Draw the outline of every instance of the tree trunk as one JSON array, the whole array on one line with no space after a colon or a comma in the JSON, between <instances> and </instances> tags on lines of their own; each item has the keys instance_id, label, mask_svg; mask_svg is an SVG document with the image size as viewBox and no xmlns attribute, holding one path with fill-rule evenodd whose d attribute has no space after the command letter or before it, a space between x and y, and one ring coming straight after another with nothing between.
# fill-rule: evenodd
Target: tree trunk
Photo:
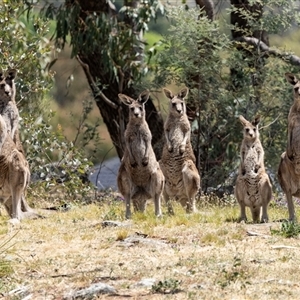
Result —
<instances>
[{"instance_id":1,"label":"tree trunk","mask_svg":"<svg viewBox=\"0 0 300 300\"><path fill-rule=\"evenodd\" d=\"M213 20L214 18L214 4L212 0L195 0L197 5L202 9L204 10L208 18L208 19Z\"/></svg>"},{"instance_id":2,"label":"tree trunk","mask_svg":"<svg viewBox=\"0 0 300 300\"><path fill-rule=\"evenodd\" d=\"M79 50L78 59L81 64L82 65L90 86L92 90L95 101L110 135L112 141L116 149L119 158L122 158L124 150L124 146L123 142L124 138L124 129L128 121L128 108L121 104L118 98L118 93L123 93L128 95L133 98L137 97L140 91L136 91L132 85L128 87L129 74L123 74L123 76L121 84L102 71L102 59L100 51L95 51L91 54L87 54L83 51ZM158 159L160 159L163 128L163 120L160 111L159 113L150 98L145 105L146 113L146 119L153 136L152 140L152 144ZM103 12L111 15L112 18L116 16L116 12L114 9L113 4L105 0L96 0L92 1L80 0L78 2L81 8L80 15L81 19L84 21L89 14ZM106 90L100 91L97 87L97 82L101 82L101 86L107 86ZM99 41L98 49L101 49L101 41ZM72 6L73 1L66 1ZM82 28L78 28L78 30L84 30L83 24ZM106 97L108 101L104 101Z\"/></svg>"}]
</instances>

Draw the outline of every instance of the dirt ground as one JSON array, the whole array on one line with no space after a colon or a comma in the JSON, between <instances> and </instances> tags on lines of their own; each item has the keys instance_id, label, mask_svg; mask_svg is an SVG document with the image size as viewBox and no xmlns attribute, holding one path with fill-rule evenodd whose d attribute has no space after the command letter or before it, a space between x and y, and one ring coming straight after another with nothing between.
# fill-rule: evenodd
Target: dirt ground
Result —
<instances>
[{"instance_id":1,"label":"dirt ground","mask_svg":"<svg viewBox=\"0 0 300 300\"><path fill-rule=\"evenodd\" d=\"M123 203L112 203L93 204L82 206L72 206L68 212L57 212L41 211L47 218L34 220L25 220L16 226L10 224L5 213L0 218L0 299L199 299L300 299L300 246L298 238L288 238L272 233L272 229L280 229L281 222L271 222L267 224L239 224L235 220L239 213L238 206L210 206L199 208L199 212L193 215L187 215L180 207L176 207L176 215L171 217L165 214L160 220L153 216L153 206L149 206L146 215L134 214L132 221L123 220L124 210ZM97 293L93 296L75 297L75 292L85 289L97 283L103 283L112 287L114 292L106 294ZM269 211L271 221L287 215L286 207L271 207ZM113 220L118 223L102 223L106 220Z\"/></svg>"}]
</instances>

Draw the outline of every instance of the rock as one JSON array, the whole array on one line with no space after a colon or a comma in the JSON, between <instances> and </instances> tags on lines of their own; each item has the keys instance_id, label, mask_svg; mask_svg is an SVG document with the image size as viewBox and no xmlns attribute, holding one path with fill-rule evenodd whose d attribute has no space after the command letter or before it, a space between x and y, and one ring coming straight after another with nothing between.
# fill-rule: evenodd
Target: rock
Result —
<instances>
[{"instance_id":1,"label":"rock","mask_svg":"<svg viewBox=\"0 0 300 300\"><path fill-rule=\"evenodd\" d=\"M131 226L131 224L123 222L117 221L106 220L101 223L102 227L127 227Z\"/></svg>"},{"instance_id":2,"label":"rock","mask_svg":"<svg viewBox=\"0 0 300 300\"><path fill-rule=\"evenodd\" d=\"M7 295L9 298L10 299L31 299L31 294L30 296L29 290L27 286L20 286L15 289L10 291Z\"/></svg>"},{"instance_id":3,"label":"rock","mask_svg":"<svg viewBox=\"0 0 300 300\"><path fill-rule=\"evenodd\" d=\"M96 283L94 284L93 284L89 287L82 289L81 290L72 292L68 295L64 297L64 300L83 299L95 299L95 295L96 296L100 294L116 294L116 292L115 288L107 284L103 283Z\"/></svg>"},{"instance_id":4,"label":"rock","mask_svg":"<svg viewBox=\"0 0 300 300\"><path fill-rule=\"evenodd\" d=\"M134 284L135 287L141 287L152 288L152 287L156 282L157 280L154 278L145 278Z\"/></svg>"}]
</instances>

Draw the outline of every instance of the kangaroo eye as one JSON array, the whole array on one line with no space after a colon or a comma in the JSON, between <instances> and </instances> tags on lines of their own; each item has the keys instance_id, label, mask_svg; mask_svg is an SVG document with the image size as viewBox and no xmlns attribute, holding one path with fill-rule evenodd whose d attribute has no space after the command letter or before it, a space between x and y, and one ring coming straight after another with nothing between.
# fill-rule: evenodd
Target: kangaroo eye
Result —
<instances>
[{"instance_id":1,"label":"kangaroo eye","mask_svg":"<svg viewBox=\"0 0 300 300\"><path fill-rule=\"evenodd\" d=\"M249 132L249 128L246 128L246 132L248 133Z\"/></svg>"},{"instance_id":2,"label":"kangaroo eye","mask_svg":"<svg viewBox=\"0 0 300 300\"><path fill-rule=\"evenodd\" d=\"M256 128L253 128L254 133L256 130Z\"/></svg>"},{"instance_id":3,"label":"kangaroo eye","mask_svg":"<svg viewBox=\"0 0 300 300\"><path fill-rule=\"evenodd\" d=\"M172 106L175 107L177 105L174 103L172 103Z\"/></svg>"},{"instance_id":4,"label":"kangaroo eye","mask_svg":"<svg viewBox=\"0 0 300 300\"><path fill-rule=\"evenodd\" d=\"M131 111L134 111L134 107L131 107Z\"/></svg>"}]
</instances>

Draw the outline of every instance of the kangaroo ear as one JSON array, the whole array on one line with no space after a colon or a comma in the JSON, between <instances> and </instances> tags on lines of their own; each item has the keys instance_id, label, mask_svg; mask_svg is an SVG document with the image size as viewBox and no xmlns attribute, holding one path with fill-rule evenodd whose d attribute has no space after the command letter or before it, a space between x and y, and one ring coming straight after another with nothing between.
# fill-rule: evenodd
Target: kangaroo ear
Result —
<instances>
[{"instance_id":1,"label":"kangaroo ear","mask_svg":"<svg viewBox=\"0 0 300 300\"><path fill-rule=\"evenodd\" d=\"M124 94L120 94L122 93L118 94L119 99L126 105L131 105L135 100Z\"/></svg>"},{"instance_id":2,"label":"kangaroo ear","mask_svg":"<svg viewBox=\"0 0 300 300\"><path fill-rule=\"evenodd\" d=\"M295 85L298 81L298 80L294 74L290 73L285 73L285 76L287 80L290 84Z\"/></svg>"},{"instance_id":3,"label":"kangaroo ear","mask_svg":"<svg viewBox=\"0 0 300 300\"><path fill-rule=\"evenodd\" d=\"M138 100L140 103L144 104L148 101L149 97L149 90L146 90L144 91L139 95Z\"/></svg>"},{"instance_id":4,"label":"kangaroo ear","mask_svg":"<svg viewBox=\"0 0 300 300\"><path fill-rule=\"evenodd\" d=\"M257 126L260 122L260 117L261 119L260 115L257 115L251 123L253 124L251 125Z\"/></svg>"},{"instance_id":5,"label":"kangaroo ear","mask_svg":"<svg viewBox=\"0 0 300 300\"><path fill-rule=\"evenodd\" d=\"M6 76L6 77L12 80L15 79L15 78L17 74L17 70L15 69L9 69L8 71L7 69Z\"/></svg>"},{"instance_id":6,"label":"kangaroo ear","mask_svg":"<svg viewBox=\"0 0 300 300\"><path fill-rule=\"evenodd\" d=\"M243 126L246 126L248 122L241 114L239 117L239 119Z\"/></svg>"},{"instance_id":7,"label":"kangaroo ear","mask_svg":"<svg viewBox=\"0 0 300 300\"><path fill-rule=\"evenodd\" d=\"M174 96L172 92L166 88L163 88L163 91L166 97L171 100L172 98L173 100Z\"/></svg>"},{"instance_id":8,"label":"kangaroo ear","mask_svg":"<svg viewBox=\"0 0 300 300\"><path fill-rule=\"evenodd\" d=\"M182 99L183 99L188 95L189 91L190 90L186 87L184 88L178 93L178 97Z\"/></svg>"}]
</instances>

